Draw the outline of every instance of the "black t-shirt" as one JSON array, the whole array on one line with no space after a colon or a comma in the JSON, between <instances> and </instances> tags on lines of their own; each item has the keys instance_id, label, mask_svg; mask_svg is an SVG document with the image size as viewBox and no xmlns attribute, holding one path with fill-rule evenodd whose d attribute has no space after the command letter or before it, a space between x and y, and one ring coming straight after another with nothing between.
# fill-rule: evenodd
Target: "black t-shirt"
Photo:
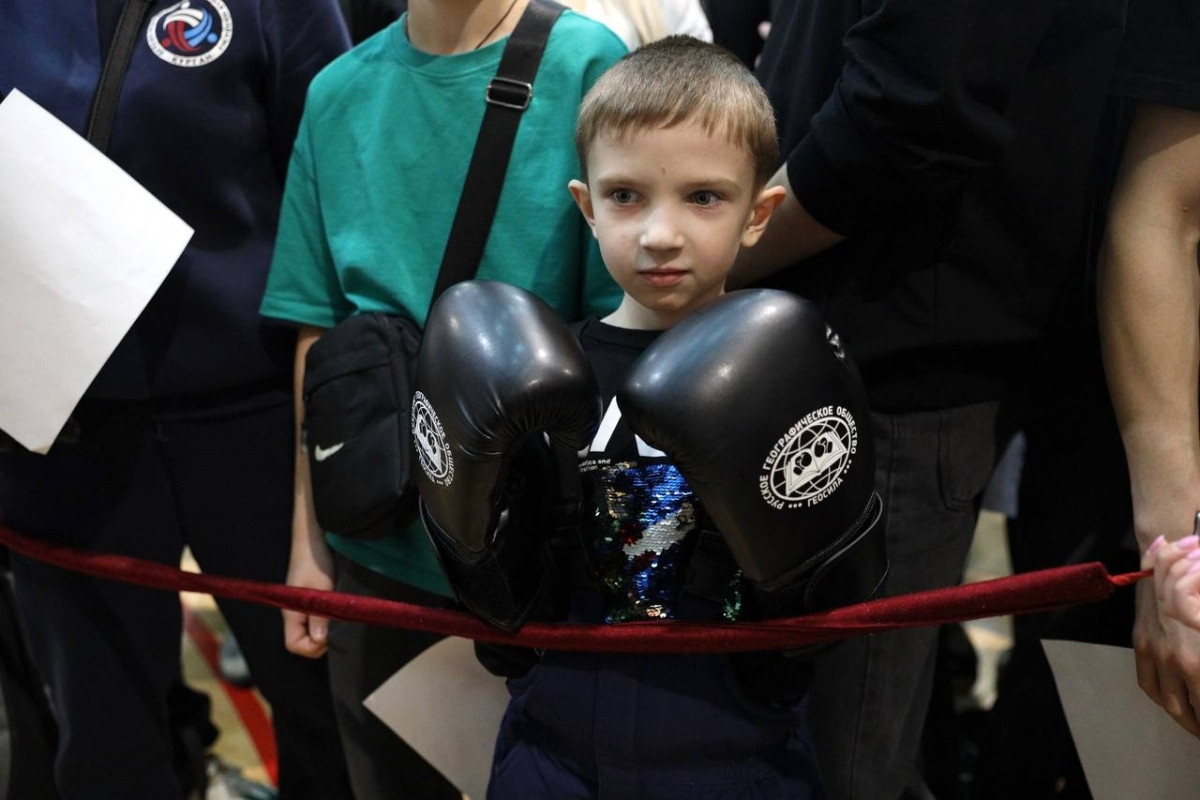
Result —
<instances>
[{"instance_id":1,"label":"black t-shirt","mask_svg":"<svg viewBox=\"0 0 1200 800\"><path fill-rule=\"evenodd\" d=\"M556 587L567 581L570 597L567 615L572 621L617 623L642 619L732 620L740 618L745 586L728 549L685 480L660 452L639 441L612 401L634 364L661 332L623 329L590 318L573 326L594 373L604 402L605 415L590 446L578 454L582 502L576 542L585 560L586 577L579 575L571 549L556 545ZM742 690L759 702L787 705L803 696L811 676L811 664L804 659L766 652L735 654L728 659ZM539 658L533 650L485 644L475 648L482 663L495 674L515 677L524 674ZM675 657L645 656L643 677L680 664ZM579 659L576 655L550 654L556 669L579 675ZM705 675L718 660L697 657L691 664ZM585 659L591 666L626 657L602 655ZM713 704L711 714L720 714L721 696L715 695L703 702ZM558 481L541 475L550 496Z\"/></svg>"},{"instance_id":2,"label":"black t-shirt","mask_svg":"<svg viewBox=\"0 0 1200 800\"><path fill-rule=\"evenodd\" d=\"M703 530L714 530L692 488L665 455L637 438L622 417L614 398L636 360L661 332L618 328L590 318L577 326L579 339L597 378L604 404L604 416L590 447L578 454L583 503L579 532L593 587L598 589L602 607L597 616L610 623L639 619L691 618L719 613L734 619L739 611L740 587L736 573L731 571L728 593L717 606L683 599L687 571Z\"/></svg>"},{"instance_id":3,"label":"black t-shirt","mask_svg":"<svg viewBox=\"0 0 1200 800\"><path fill-rule=\"evenodd\" d=\"M1200 110L1200 3L1195 0L1137 0L1130 3L1124 37L1112 87L1113 95L1136 101L1196 110Z\"/></svg>"}]
</instances>

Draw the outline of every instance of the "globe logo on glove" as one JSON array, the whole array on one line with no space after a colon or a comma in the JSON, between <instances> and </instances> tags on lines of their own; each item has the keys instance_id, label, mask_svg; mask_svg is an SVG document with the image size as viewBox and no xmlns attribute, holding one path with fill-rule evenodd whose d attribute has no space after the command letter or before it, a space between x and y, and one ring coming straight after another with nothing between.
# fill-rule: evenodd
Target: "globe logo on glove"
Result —
<instances>
[{"instance_id":1,"label":"globe logo on glove","mask_svg":"<svg viewBox=\"0 0 1200 800\"><path fill-rule=\"evenodd\" d=\"M810 413L797 422L776 443L763 464L759 482L761 492L767 503L777 509L810 507L826 499L842 484L844 473L850 465L857 450L857 426L850 412L842 407L827 406Z\"/></svg>"},{"instance_id":2,"label":"globe logo on glove","mask_svg":"<svg viewBox=\"0 0 1200 800\"><path fill-rule=\"evenodd\" d=\"M419 391L414 394L412 405L412 429L414 444L422 470L430 481L439 486L449 486L453 479L453 458L448 447L441 423L425 395Z\"/></svg>"}]
</instances>

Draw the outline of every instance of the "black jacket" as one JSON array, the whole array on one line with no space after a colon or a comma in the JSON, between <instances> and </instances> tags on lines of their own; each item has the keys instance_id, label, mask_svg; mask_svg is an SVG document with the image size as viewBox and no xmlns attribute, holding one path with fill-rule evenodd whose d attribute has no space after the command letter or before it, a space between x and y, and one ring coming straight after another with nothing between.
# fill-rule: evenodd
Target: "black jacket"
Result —
<instances>
[{"instance_id":1,"label":"black jacket","mask_svg":"<svg viewBox=\"0 0 1200 800\"><path fill-rule=\"evenodd\" d=\"M1092 150L1122 32L1126 0L799 0L780 8L760 66L760 77L778 112L783 153L797 198L818 221L849 237L842 245L780 274L772 282L819 299L861 367L874 409L888 411L933 409L999 398L1017 377L1061 298L1064 279L1080 266L1087 214Z\"/></svg>"}]
</instances>

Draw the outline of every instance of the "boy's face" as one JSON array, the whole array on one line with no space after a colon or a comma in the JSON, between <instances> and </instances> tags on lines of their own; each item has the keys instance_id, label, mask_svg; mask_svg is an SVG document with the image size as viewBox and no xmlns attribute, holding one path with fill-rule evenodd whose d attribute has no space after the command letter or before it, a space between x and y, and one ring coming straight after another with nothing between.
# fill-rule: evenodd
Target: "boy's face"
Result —
<instances>
[{"instance_id":1,"label":"boy's face","mask_svg":"<svg viewBox=\"0 0 1200 800\"><path fill-rule=\"evenodd\" d=\"M613 320L624 327L665 328L692 311L720 296L739 248L756 243L784 191L777 189L754 192L754 166L748 152L728 141L723 132L708 133L696 122L685 122L670 128L657 128L636 133L620 141L603 133L592 144L588 158L589 184L572 180L570 190L598 240L605 265L626 295Z\"/></svg>"}]
</instances>

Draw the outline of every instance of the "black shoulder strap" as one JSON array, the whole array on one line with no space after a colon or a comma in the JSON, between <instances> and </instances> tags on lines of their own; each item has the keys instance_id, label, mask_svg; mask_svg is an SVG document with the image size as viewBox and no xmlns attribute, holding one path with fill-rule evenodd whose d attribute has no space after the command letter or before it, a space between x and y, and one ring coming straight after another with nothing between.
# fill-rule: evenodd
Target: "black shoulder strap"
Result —
<instances>
[{"instance_id":1,"label":"black shoulder strap","mask_svg":"<svg viewBox=\"0 0 1200 800\"><path fill-rule=\"evenodd\" d=\"M534 82L551 29L565 8L548 0L531 0L505 46L496 75L488 85L485 98L487 105L431 300L431 306L445 290L456 283L473 278L481 260L495 214L522 114L532 100Z\"/></svg>"},{"instance_id":2,"label":"black shoulder strap","mask_svg":"<svg viewBox=\"0 0 1200 800\"><path fill-rule=\"evenodd\" d=\"M86 139L102 153L107 150L121 90L134 47L141 33L142 22L154 0L125 0L103 68L97 90L92 102L85 134Z\"/></svg>"}]
</instances>

